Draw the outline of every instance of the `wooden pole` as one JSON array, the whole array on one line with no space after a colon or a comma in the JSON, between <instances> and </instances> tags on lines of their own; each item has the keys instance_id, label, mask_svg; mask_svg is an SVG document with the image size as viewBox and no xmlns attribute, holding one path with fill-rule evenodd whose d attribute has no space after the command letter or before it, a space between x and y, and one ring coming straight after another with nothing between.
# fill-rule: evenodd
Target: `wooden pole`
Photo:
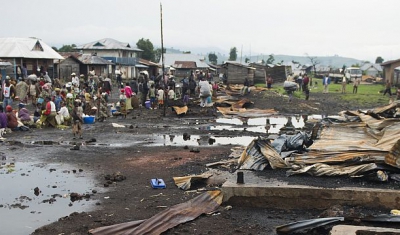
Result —
<instances>
[{"instance_id":1,"label":"wooden pole","mask_svg":"<svg viewBox=\"0 0 400 235\"><path fill-rule=\"evenodd\" d=\"M164 84L164 101L163 114L164 118L166 115L167 97L167 95L165 91L166 90L165 88L167 84L165 82L165 68L164 53L163 36L163 26L162 9L162 5L160 2L160 12L161 30L161 50L162 68L162 80Z\"/></svg>"}]
</instances>

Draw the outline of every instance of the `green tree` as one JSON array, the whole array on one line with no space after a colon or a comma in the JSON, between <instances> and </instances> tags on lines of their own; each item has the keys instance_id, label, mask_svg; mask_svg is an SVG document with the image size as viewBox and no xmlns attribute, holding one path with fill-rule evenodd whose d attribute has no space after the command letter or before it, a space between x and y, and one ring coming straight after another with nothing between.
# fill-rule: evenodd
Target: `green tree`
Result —
<instances>
[{"instance_id":1,"label":"green tree","mask_svg":"<svg viewBox=\"0 0 400 235\"><path fill-rule=\"evenodd\" d=\"M230 49L229 59L227 60L232 61L236 61L237 57L237 49L238 48L234 47Z\"/></svg>"},{"instance_id":2,"label":"green tree","mask_svg":"<svg viewBox=\"0 0 400 235\"><path fill-rule=\"evenodd\" d=\"M215 65L217 64L218 57L217 56L215 53L209 53L208 56L208 58L210 62L211 63Z\"/></svg>"},{"instance_id":3,"label":"green tree","mask_svg":"<svg viewBox=\"0 0 400 235\"><path fill-rule=\"evenodd\" d=\"M384 62L384 59L380 56L378 56L375 61L375 63L380 64Z\"/></svg>"},{"instance_id":4,"label":"green tree","mask_svg":"<svg viewBox=\"0 0 400 235\"><path fill-rule=\"evenodd\" d=\"M261 64L264 65L266 64L264 63L266 63L264 59L262 59Z\"/></svg>"},{"instance_id":5,"label":"green tree","mask_svg":"<svg viewBox=\"0 0 400 235\"><path fill-rule=\"evenodd\" d=\"M273 54L270 54L269 57L266 62L268 64L273 64L273 63L275 60Z\"/></svg>"},{"instance_id":6,"label":"green tree","mask_svg":"<svg viewBox=\"0 0 400 235\"><path fill-rule=\"evenodd\" d=\"M58 51L57 47L53 46L52 49L57 52L58 52Z\"/></svg>"},{"instance_id":7,"label":"green tree","mask_svg":"<svg viewBox=\"0 0 400 235\"><path fill-rule=\"evenodd\" d=\"M76 49L76 45L74 44L70 44L72 45L63 45L60 49L59 47L58 52L72 52L76 50L75 47Z\"/></svg>"},{"instance_id":8,"label":"green tree","mask_svg":"<svg viewBox=\"0 0 400 235\"><path fill-rule=\"evenodd\" d=\"M245 58L245 63L249 63L250 61L250 59L249 58Z\"/></svg>"},{"instance_id":9,"label":"green tree","mask_svg":"<svg viewBox=\"0 0 400 235\"><path fill-rule=\"evenodd\" d=\"M136 46L140 49L144 51L141 54L140 58L151 61L154 61L155 63L155 56L154 47L151 41L148 39L140 38L136 44Z\"/></svg>"}]
</instances>

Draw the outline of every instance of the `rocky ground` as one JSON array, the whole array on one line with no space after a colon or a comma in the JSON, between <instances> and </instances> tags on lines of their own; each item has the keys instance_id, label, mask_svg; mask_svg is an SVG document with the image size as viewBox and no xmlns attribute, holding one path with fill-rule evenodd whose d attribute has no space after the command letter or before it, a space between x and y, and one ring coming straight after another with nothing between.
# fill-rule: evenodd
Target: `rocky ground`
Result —
<instances>
[{"instance_id":1,"label":"rocky ground","mask_svg":"<svg viewBox=\"0 0 400 235\"><path fill-rule=\"evenodd\" d=\"M33 234L47 235L60 234L87 234L89 229L124 222L147 219L168 207L184 202L198 195L196 191L184 192L175 186L172 177L199 174L206 171L205 164L227 159L233 146L200 144L196 152L182 146L152 146L153 141L148 135L165 135L167 139L172 135L186 134L204 136L206 140L208 135L239 136L244 133L224 130L209 130L195 127L212 122L219 115L212 107L205 111L192 104L187 115L179 117L168 108L164 117L163 110L137 110L128 115L127 119L110 118L103 122L85 126L84 141L97 141L85 144L78 150L69 150L75 142L79 145L82 141L72 140L71 130L49 129L34 129L28 132L16 132L8 134L5 144L9 155L18 156L19 147L26 145L26 140L20 136L29 136L29 141L42 140L64 143L25 150L37 152L25 158L17 157L19 161L34 158L47 162L69 163L86 172L91 172L97 180L96 187L105 189L105 192L91 194L90 200L99 200L93 210L80 213L73 213L53 223L37 229ZM275 226L305 219L316 218L323 211L309 210L292 210L288 211L272 208L247 208L236 205L232 207L224 203L214 215L205 215L169 230L164 234L275 234ZM322 94L312 93L309 101L295 99L290 103L286 97L271 91L254 91L245 97L254 102L253 107L261 109L274 109L282 114L317 114L334 115L343 110L354 110L374 107L358 107L348 103L338 102L339 93ZM149 181L153 178L163 178L167 186L167 189L152 189ZM112 128L112 122L124 125L125 128ZM304 178L294 176L292 180L304 182ZM311 234L325 234L320 231L315 231ZM219 168L225 171L233 171L234 169ZM257 137L258 133L245 133ZM282 173L276 172L276 176L281 177ZM388 103L377 103L377 107ZM197 185L197 189L206 185ZM113 175L120 175L114 180ZM221 186L217 184L208 187Z\"/></svg>"}]
</instances>

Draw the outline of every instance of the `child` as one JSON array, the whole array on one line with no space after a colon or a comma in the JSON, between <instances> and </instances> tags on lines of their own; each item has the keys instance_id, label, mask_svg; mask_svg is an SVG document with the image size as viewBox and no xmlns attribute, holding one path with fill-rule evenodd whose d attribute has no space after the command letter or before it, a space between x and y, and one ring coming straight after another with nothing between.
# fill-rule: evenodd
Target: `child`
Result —
<instances>
[{"instance_id":1,"label":"child","mask_svg":"<svg viewBox=\"0 0 400 235\"><path fill-rule=\"evenodd\" d=\"M83 120L82 116L83 112L83 108L81 106L81 101L79 100L75 100L74 107L74 108L71 115L72 116L73 124L73 139L75 139L78 134L80 139L84 138L82 136L83 129L82 128Z\"/></svg>"},{"instance_id":2,"label":"child","mask_svg":"<svg viewBox=\"0 0 400 235\"><path fill-rule=\"evenodd\" d=\"M154 84L151 84L151 86L149 92L149 96L151 104L151 108L154 109L156 108L156 93L155 89Z\"/></svg>"},{"instance_id":3,"label":"child","mask_svg":"<svg viewBox=\"0 0 400 235\"><path fill-rule=\"evenodd\" d=\"M120 100L120 113L125 120L127 115L126 103L124 99Z\"/></svg>"},{"instance_id":4,"label":"child","mask_svg":"<svg viewBox=\"0 0 400 235\"><path fill-rule=\"evenodd\" d=\"M186 91L184 95L183 100L184 105L188 105L190 97L189 92L190 91Z\"/></svg>"},{"instance_id":5,"label":"child","mask_svg":"<svg viewBox=\"0 0 400 235\"><path fill-rule=\"evenodd\" d=\"M164 104L164 92L163 88L160 87L158 90L157 95L158 103L160 109Z\"/></svg>"}]
</instances>

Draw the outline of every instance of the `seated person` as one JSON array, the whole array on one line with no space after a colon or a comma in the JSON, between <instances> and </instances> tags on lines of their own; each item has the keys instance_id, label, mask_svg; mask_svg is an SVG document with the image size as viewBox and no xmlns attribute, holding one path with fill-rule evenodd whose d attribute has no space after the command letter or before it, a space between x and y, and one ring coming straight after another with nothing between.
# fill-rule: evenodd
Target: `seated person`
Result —
<instances>
[{"instance_id":1,"label":"seated person","mask_svg":"<svg viewBox=\"0 0 400 235\"><path fill-rule=\"evenodd\" d=\"M67 107L66 106L65 102L61 102L61 107L59 112L58 113L59 118L60 116L60 120L63 125L69 125L71 118Z\"/></svg>"},{"instance_id":2,"label":"seated person","mask_svg":"<svg viewBox=\"0 0 400 235\"><path fill-rule=\"evenodd\" d=\"M4 106L0 105L0 138L3 138L3 133L4 135L5 128L7 128L7 116L3 111L3 107Z\"/></svg>"},{"instance_id":3,"label":"seated person","mask_svg":"<svg viewBox=\"0 0 400 235\"><path fill-rule=\"evenodd\" d=\"M29 126L33 124L33 120L32 122L29 111L25 108L25 104L23 103L19 103L18 108L19 106L18 117L23 124L27 126Z\"/></svg>"},{"instance_id":4,"label":"seated person","mask_svg":"<svg viewBox=\"0 0 400 235\"><path fill-rule=\"evenodd\" d=\"M13 130L16 130L18 127L18 121L15 113L10 105L7 105L6 107L7 123L7 127Z\"/></svg>"}]
</instances>

